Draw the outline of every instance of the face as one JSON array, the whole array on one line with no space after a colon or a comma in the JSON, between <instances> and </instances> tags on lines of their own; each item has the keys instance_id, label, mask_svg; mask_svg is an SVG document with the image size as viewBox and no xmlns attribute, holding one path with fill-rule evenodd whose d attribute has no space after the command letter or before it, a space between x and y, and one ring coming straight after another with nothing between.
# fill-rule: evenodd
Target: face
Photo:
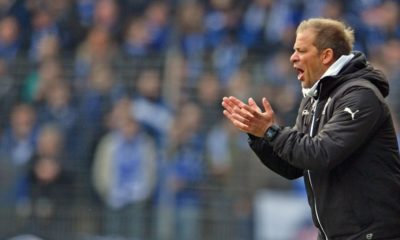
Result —
<instances>
[{"instance_id":1,"label":"face","mask_svg":"<svg viewBox=\"0 0 400 240\"><path fill-rule=\"evenodd\" d=\"M290 58L294 68L296 69L298 74L297 77L301 84L303 88L309 88L313 86L320 78L327 69L328 67L324 61L323 54L318 52L318 49L313 45L315 34L311 29L306 29L296 35L296 40L294 46L294 52Z\"/></svg>"}]
</instances>

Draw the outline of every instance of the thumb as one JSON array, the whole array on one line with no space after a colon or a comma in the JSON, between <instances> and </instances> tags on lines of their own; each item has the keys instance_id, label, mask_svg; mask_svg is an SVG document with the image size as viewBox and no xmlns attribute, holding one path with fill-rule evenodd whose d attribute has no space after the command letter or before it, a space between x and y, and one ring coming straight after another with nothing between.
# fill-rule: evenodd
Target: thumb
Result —
<instances>
[{"instance_id":1,"label":"thumb","mask_svg":"<svg viewBox=\"0 0 400 240\"><path fill-rule=\"evenodd\" d=\"M265 112L270 112L274 113L273 112L272 108L268 100L264 97L262 100L262 102Z\"/></svg>"}]
</instances>

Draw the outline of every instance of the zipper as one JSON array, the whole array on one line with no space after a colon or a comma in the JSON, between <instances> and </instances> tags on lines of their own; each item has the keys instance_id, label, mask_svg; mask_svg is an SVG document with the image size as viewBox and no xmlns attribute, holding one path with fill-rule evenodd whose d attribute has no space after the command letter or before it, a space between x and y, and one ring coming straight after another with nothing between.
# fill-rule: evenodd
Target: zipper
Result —
<instances>
[{"instance_id":1,"label":"zipper","mask_svg":"<svg viewBox=\"0 0 400 240\"><path fill-rule=\"evenodd\" d=\"M321 223L318 212L317 207L315 195L316 194L313 194L314 203L314 207L317 220L321 229L325 239L328 240L329 240L325 231ZM311 186L312 192L314 193L314 189L313 186L310 173L310 170L307 170L308 176L309 181Z\"/></svg>"},{"instance_id":2,"label":"zipper","mask_svg":"<svg viewBox=\"0 0 400 240\"><path fill-rule=\"evenodd\" d=\"M325 239L328 240L329 240L325 231L321 223L318 212L317 207L315 194L313 184L312 182L310 170L307 170L307 174L313 194L314 205L315 213L317 220ZM313 113L310 132L309 134L312 138L314 134L314 128L316 113L318 101L318 98L313 105L312 107Z\"/></svg>"}]
</instances>

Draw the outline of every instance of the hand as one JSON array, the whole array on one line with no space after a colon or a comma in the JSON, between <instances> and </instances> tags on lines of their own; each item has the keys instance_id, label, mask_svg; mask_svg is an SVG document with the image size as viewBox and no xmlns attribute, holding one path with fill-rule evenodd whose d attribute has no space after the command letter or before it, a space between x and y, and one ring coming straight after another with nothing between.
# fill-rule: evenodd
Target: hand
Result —
<instances>
[{"instance_id":1,"label":"hand","mask_svg":"<svg viewBox=\"0 0 400 240\"><path fill-rule=\"evenodd\" d=\"M229 97L224 97L222 101L222 105L225 109L223 113L232 123L235 127L242 131L246 132L258 137L263 137L265 132L271 125L275 123L275 115L268 101L264 97L262 100L264 111L263 113L259 107L258 107L255 101L250 97L247 105L235 97L231 96Z\"/></svg>"}]
</instances>

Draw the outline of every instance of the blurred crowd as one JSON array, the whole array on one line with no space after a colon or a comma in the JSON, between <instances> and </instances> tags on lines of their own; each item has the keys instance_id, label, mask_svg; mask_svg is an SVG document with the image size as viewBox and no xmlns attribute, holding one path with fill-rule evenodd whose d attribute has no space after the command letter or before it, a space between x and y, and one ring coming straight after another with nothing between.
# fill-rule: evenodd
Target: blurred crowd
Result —
<instances>
[{"instance_id":1,"label":"blurred crowd","mask_svg":"<svg viewBox=\"0 0 400 240\"><path fill-rule=\"evenodd\" d=\"M264 168L248 148L246 135L232 128L223 118L220 105L222 96L233 95L245 100L251 96L258 101L264 96L269 99L282 124L293 125L301 93L299 84L289 61L297 25L302 19L319 16L341 19L354 28L356 37L355 49L366 53L371 63L386 73L391 85L389 99L397 126L400 116L400 58L400 3L394 0L335 1L331 0L147 0L0 0L0 239L24 233L35 234L46 239L94 239L103 236L131 239L183 240L190 239L253 239L253 199L259 189L268 188L302 192L301 186L282 180ZM304 228L299 235L307 236Z\"/></svg>"}]
</instances>

